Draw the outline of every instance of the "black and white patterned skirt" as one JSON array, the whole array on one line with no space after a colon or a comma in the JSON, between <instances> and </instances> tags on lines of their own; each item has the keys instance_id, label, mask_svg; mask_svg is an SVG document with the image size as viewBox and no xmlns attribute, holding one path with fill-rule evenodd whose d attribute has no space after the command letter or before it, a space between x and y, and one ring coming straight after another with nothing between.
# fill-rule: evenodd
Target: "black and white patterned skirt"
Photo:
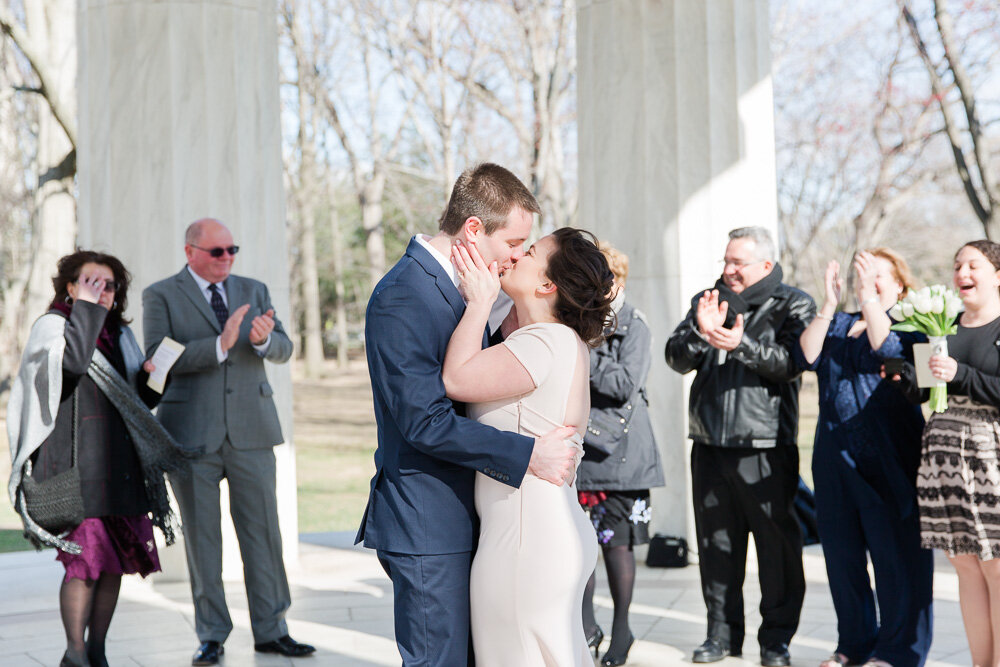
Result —
<instances>
[{"instance_id":1,"label":"black and white patterned skirt","mask_svg":"<svg viewBox=\"0 0 1000 667\"><path fill-rule=\"evenodd\" d=\"M982 561L1000 557L1000 445L1000 410L993 406L978 403L964 396L949 396L947 411L932 414L923 431L921 461L917 481L922 547L944 549L949 555L976 554Z\"/></svg>"}]
</instances>

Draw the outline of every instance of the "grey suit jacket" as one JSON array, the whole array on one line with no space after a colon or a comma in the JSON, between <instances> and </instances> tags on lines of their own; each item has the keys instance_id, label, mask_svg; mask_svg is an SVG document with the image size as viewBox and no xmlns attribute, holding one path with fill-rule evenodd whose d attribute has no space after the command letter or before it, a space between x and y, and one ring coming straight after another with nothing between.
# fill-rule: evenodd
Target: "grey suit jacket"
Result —
<instances>
[{"instance_id":1,"label":"grey suit jacket","mask_svg":"<svg viewBox=\"0 0 1000 667\"><path fill-rule=\"evenodd\" d=\"M243 320L238 340L221 365L216 358L216 339L222 330L213 311L185 266L179 273L149 286L143 293L143 318L146 355L150 356L166 335L187 347L170 372L171 379L159 407L157 417L178 442L193 446L204 446L207 452L215 451L227 436L234 447L246 449L271 447L284 441L263 362L264 358L276 363L286 362L291 357L293 346L277 318L266 354L263 358L250 344L249 335L252 319L272 308L268 288L262 282L230 274L225 284L230 312L249 302L250 308Z\"/></svg>"}]
</instances>

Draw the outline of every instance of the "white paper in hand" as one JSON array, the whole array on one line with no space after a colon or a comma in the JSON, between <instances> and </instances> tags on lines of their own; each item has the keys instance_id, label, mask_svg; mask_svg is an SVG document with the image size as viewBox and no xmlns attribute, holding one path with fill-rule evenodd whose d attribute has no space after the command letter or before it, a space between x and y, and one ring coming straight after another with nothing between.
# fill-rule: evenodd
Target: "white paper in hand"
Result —
<instances>
[{"instance_id":1,"label":"white paper in hand","mask_svg":"<svg viewBox=\"0 0 1000 667\"><path fill-rule=\"evenodd\" d=\"M929 364L930 357L935 353L932 343L918 343L913 345L914 365L916 372L918 387L923 388L942 387L946 387L947 383L935 377L931 371Z\"/></svg>"},{"instance_id":2,"label":"white paper in hand","mask_svg":"<svg viewBox=\"0 0 1000 667\"><path fill-rule=\"evenodd\" d=\"M147 385L155 391L162 394L164 390L165 382L169 371L185 349L185 346L168 337L164 337L150 360L155 367L154 372L150 374Z\"/></svg>"}]
</instances>

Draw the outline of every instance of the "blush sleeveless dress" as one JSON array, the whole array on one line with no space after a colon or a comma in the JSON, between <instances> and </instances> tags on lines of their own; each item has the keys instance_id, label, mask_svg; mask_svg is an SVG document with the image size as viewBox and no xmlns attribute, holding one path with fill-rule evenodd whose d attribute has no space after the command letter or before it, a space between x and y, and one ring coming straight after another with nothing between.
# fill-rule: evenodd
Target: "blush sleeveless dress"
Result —
<instances>
[{"instance_id":1,"label":"blush sleeveless dress","mask_svg":"<svg viewBox=\"0 0 1000 667\"><path fill-rule=\"evenodd\" d=\"M480 472L475 482L475 505L481 521L480 540L472 566L470 586L472 637L478 667L593 667L582 624L582 602L584 587L597 562L597 546L593 527L578 502L575 483L558 487L527 473L518 490ZM582 380L585 394L589 391L589 355L586 347L573 330L559 323L538 323L516 330L504 343L530 374L537 389L522 396L469 406L469 416L487 425L533 437L540 436L565 423L568 402Z\"/></svg>"}]
</instances>

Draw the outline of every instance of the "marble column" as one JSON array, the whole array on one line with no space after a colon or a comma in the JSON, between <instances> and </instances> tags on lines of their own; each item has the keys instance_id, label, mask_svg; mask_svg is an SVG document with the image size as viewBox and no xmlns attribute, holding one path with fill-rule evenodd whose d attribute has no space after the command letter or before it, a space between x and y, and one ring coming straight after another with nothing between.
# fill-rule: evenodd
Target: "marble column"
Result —
<instances>
[{"instance_id":1,"label":"marble column","mask_svg":"<svg viewBox=\"0 0 1000 667\"><path fill-rule=\"evenodd\" d=\"M80 0L78 7L79 70L79 244L112 252L122 259L134 275L128 314L141 337L141 291L148 285L184 267L183 234L188 223L205 216L218 218L229 226L240 249L233 271L268 283L278 318L289 328L289 285L280 140L277 26L274 0ZM290 370L288 365L267 365L286 442L277 448L279 511L286 561L291 566L297 558L297 523ZM228 492L223 488L226 578L242 577L239 552L228 518ZM170 567L183 566L183 549L172 547L166 559Z\"/></svg>"},{"instance_id":2,"label":"marble column","mask_svg":"<svg viewBox=\"0 0 1000 667\"><path fill-rule=\"evenodd\" d=\"M687 312L693 294L712 285L720 273L728 229L759 224L776 232L776 194L768 0L578 0L577 27L580 224L615 244L631 257L631 269L627 287L628 299L646 314L653 334L653 362L648 384L651 416L666 470L667 486L653 492L654 530L688 537L694 546L691 512L687 402L692 373L684 378L668 369L662 356L666 338Z\"/></svg>"}]
</instances>

